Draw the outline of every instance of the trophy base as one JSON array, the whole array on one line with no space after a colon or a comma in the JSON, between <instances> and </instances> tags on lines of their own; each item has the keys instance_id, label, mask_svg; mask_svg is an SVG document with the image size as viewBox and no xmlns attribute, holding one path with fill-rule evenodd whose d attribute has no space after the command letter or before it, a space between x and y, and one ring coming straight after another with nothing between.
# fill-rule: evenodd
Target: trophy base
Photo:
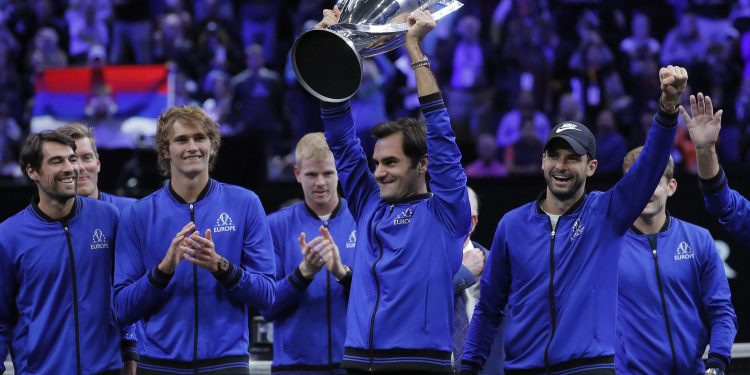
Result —
<instances>
[{"instance_id":1,"label":"trophy base","mask_svg":"<svg viewBox=\"0 0 750 375\"><path fill-rule=\"evenodd\" d=\"M318 99L329 102L344 102L355 95L361 82L362 76L361 58L351 41L328 29L314 29L304 33L297 38L292 48L292 64L297 78L303 88Z\"/></svg>"}]
</instances>

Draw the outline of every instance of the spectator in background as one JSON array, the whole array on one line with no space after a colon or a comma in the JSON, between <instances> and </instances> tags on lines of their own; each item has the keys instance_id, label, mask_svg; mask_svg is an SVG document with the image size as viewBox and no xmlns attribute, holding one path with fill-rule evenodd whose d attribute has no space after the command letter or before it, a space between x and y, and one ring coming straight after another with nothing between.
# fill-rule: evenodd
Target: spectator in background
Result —
<instances>
[{"instance_id":1,"label":"spectator in background","mask_svg":"<svg viewBox=\"0 0 750 375\"><path fill-rule=\"evenodd\" d=\"M619 48L628 58L629 67L628 69L631 75L638 76L651 73L651 70L644 70L650 67L644 65L645 60L654 58L658 54L660 47L660 43L650 35L650 21L647 15L640 13L635 13L632 19L631 30L632 34L621 41Z\"/></svg>"},{"instance_id":2,"label":"spectator in background","mask_svg":"<svg viewBox=\"0 0 750 375\"><path fill-rule=\"evenodd\" d=\"M14 62L12 51L5 45L0 42L0 102L7 104L8 115L15 119L16 121L20 121L22 117L24 88L22 84L22 79Z\"/></svg>"},{"instance_id":3,"label":"spectator in background","mask_svg":"<svg viewBox=\"0 0 750 375\"><path fill-rule=\"evenodd\" d=\"M606 152L599 154L597 171L602 174L607 174L616 172L620 170L623 157L628 151L627 143L623 136L618 131L616 120L612 111L608 110L603 110L598 115L596 121L596 136L598 147Z\"/></svg>"},{"instance_id":4,"label":"spectator in background","mask_svg":"<svg viewBox=\"0 0 750 375\"><path fill-rule=\"evenodd\" d=\"M504 160L510 174L539 174L539 165L544 149L544 143L538 139L535 127L533 121L529 120L524 120L521 129L521 136L517 141L505 148L505 155Z\"/></svg>"},{"instance_id":5,"label":"spectator in background","mask_svg":"<svg viewBox=\"0 0 750 375\"><path fill-rule=\"evenodd\" d=\"M508 171L505 165L497 159L498 151L494 135L485 133L478 135L476 146L476 151L478 158L473 162L469 164L465 167L465 172L468 177L473 178L481 178L504 177L508 175Z\"/></svg>"},{"instance_id":6,"label":"spectator in background","mask_svg":"<svg viewBox=\"0 0 750 375\"><path fill-rule=\"evenodd\" d=\"M243 46L247 47L253 44L260 44L264 47L265 57L266 61L272 63L276 62L277 27L281 12L282 1L272 0L242 0L239 6L239 17L241 21L241 33Z\"/></svg>"},{"instance_id":7,"label":"spectator in background","mask_svg":"<svg viewBox=\"0 0 750 375\"><path fill-rule=\"evenodd\" d=\"M695 15L691 12L687 12L680 17L678 25L670 30L666 36L664 41L660 60L662 65L678 65L685 66L689 71L704 59L707 45L697 27Z\"/></svg>"},{"instance_id":8,"label":"spectator in background","mask_svg":"<svg viewBox=\"0 0 750 375\"><path fill-rule=\"evenodd\" d=\"M378 55L371 59L364 60L362 66L362 81L356 94L351 101L352 115L355 122L358 137L359 137L366 155L372 154L376 140L370 135L370 130L377 124L388 120L388 116L386 112L386 99L385 92L393 77L395 72L393 65L389 59L384 55Z\"/></svg>"},{"instance_id":9,"label":"spectator in background","mask_svg":"<svg viewBox=\"0 0 750 375\"><path fill-rule=\"evenodd\" d=\"M201 76L205 76L207 72L213 69L217 69L232 73L237 73L240 69L241 63L243 59L242 50L231 38L226 28L215 22L208 22L198 36L198 62L197 73Z\"/></svg>"},{"instance_id":10,"label":"spectator in background","mask_svg":"<svg viewBox=\"0 0 750 375\"><path fill-rule=\"evenodd\" d=\"M152 62L152 52L151 45L152 31L149 8L149 0L113 0L112 42L110 60L110 64L124 64L133 62L137 64L148 64ZM129 58L129 53L132 54Z\"/></svg>"},{"instance_id":11,"label":"spectator in background","mask_svg":"<svg viewBox=\"0 0 750 375\"><path fill-rule=\"evenodd\" d=\"M449 109L454 130L459 138L469 135L476 136L480 130L480 124L484 122L483 117L489 113L493 71L492 52L488 45L484 44L480 38L481 23L479 19L468 14L460 19L456 28L457 39L447 41L439 44L438 52L440 64L438 74L439 79L443 86L448 87L446 101Z\"/></svg>"},{"instance_id":12,"label":"spectator in background","mask_svg":"<svg viewBox=\"0 0 750 375\"><path fill-rule=\"evenodd\" d=\"M600 37L596 34L592 34L590 42L581 46L571 57L569 64L574 73L570 83L574 95L584 108L584 117L585 121L591 121L598 112L605 108L611 108L613 102L625 92L619 75L611 63L613 59L612 54L608 47L602 43Z\"/></svg>"},{"instance_id":13,"label":"spectator in background","mask_svg":"<svg viewBox=\"0 0 750 375\"><path fill-rule=\"evenodd\" d=\"M194 59L195 53L194 42L187 35L187 28L190 26L186 22L185 18L176 13L169 13L160 18L157 30L154 34L153 53L154 63L172 63L176 64L178 70L197 74L197 67Z\"/></svg>"},{"instance_id":14,"label":"spectator in background","mask_svg":"<svg viewBox=\"0 0 750 375\"><path fill-rule=\"evenodd\" d=\"M84 65L88 57L88 51L94 46L107 46L109 42L109 33L106 16L107 18L111 11L111 5L108 1L86 0L70 1L65 13L65 17L69 27L70 44L68 49L71 62L74 65Z\"/></svg>"},{"instance_id":15,"label":"spectator in background","mask_svg":"<svg viewBox=\"0 0 750 375\"><path fill-rule=\"evenodd\" d=\"M496 142L499 148L504 148L518 141L521 137L521 128L524 121L529 120L533 123L537 137L540 141L545 140L550 128L550 124L549 120L545 114L538 110L532 93L528 91L524 91L519 95L517 108L512 110L504 115L501 120L497 129Z\"/></svg>"},{"instance_id":16,"label":"spectator in background","mask_svg":"<svg viewBox=\"0 0 750 375\"><path fill-rule=\"evenodd\" d=\"M583 122L583 115L579 104L576 99L576 97L569 92L566 92L559 97L557 109L557 114L554 119L554 123L559 123L565 121Z\"/></svg>"},{"instance_id":17,"label":"spectator in background","mask_svg":"<svg viewBox=\"0 0 750 375\"><path fill-rule=\"evenodd\" d=\"M203 92L207 94L208 98L204 101L202 106L211 118L219 124L222 135L229 135L231 127L230 123L231 109L231 93L229 85L229 76L224 72L220 70L212 70L207 75L203 84Z\"/></svg>"},{"instance_id":18,"label":"spectator in background","mask_svg":"<svg viewBox=\"0 0 750 375\"><path fill-rule=\"evenodd\" d=\"M39 30L34 37L34 42L29 54L29 61L33 74L41 74L45 69L54 68L59 68L67 66L68 61L67 56L59 44L59 35L54 29L45 27Z\"/></svg>"},{"instance_id":19,"label":"spectator in background","mask_svg":"<svg viewBox=\"0 0 750 375\"><path fill-rule=\"evenodd\" d=\"M4 101L0 101L0 176L17 177L22 177L22 171L18 164L17 156L19 152L19 147L22 135L22 130L14 118L9 115L9 105Z\"/></svg>"}]
</instances>

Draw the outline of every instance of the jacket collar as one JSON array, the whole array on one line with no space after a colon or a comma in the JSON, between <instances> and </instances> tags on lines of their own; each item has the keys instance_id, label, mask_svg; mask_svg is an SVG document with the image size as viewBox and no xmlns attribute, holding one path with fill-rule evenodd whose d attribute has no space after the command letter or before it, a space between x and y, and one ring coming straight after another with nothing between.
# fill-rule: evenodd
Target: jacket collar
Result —
<instances>
[{"instance_id":1,"label":"jacket collar","mask_svg":"<svg viewBox=\"0 0 750 375\"><path fill-rule=\"evenodd\" d=\"M343 205L343 198L339 197L339 200L337 205L332 212L330 216L329 220L331 220L338 216L340 212ZM315 213L313 209L308 206L306 202L303 201L303 205L305 209L311 216L315 218L319 218L319 214Z\"/></svg>"},{"instance_id":2,"label":"jacket collar","mask_svg":"<svg viewBox=\"0 0 750 375\"><path fill-rule=\"evenodd\" d=\"M426 199L431 197L433 193L427 192L429 193L417 194L413 195L394 201L383 201L384 203L389 204L393 204L408 203Z\"/></svg>"},{"instance_id":3,"label":"jacket collar","mask_svg":"<svg viewBox=\"0 0 750 375\"><path fill-rule=\"evenodd\" d=\"M546 214L542 207L542 202L546 199L547 193L546 189L540 193L537 198L536 203L536 212L539 214ZM579 200L561 215L564 216L570 214L576 211L583 203L587 197L587 193L584 193Z\"/></svg>"},{"instance_id":4,"label":"jacket collar","mask_svg":"<svg viewBox=\"0 0 750 375\"><path fill-rule=\"evenodd\" d=\"M188 202L183 199L171 186L171 179L167 185L169 194L177 201L182 204L187 204ZM206 196L210 189L213 183L213 179L209 179L206 185L202 190L194 203L196 203L200 201Z\"/></svg>"},{"instance_id":5,"label":"jacket collar","mask_svg":"<svg viewBox=\"0 0 750 375\"><path fill-rule=\"evenodd\" d=\"M73 205L69 214L62 218L56 219L50 217L41 210L38 205L39 203L39 198L37 194L32 199L31 206L33 210L39 217L45 221L50 222L67 222L71 220L76 215L81 204L79 204L80 200L79 196L73 197L74 201Z\"/></svg>"},{"instance_id":6,"label":"jacket collar","mask_svg":"<svg viewBox=\"0 0 750 375\"><path fill-rule=\"evenodd\" d=\"M659 231L659 233L665 232L669 229L671 220L671 216L669 212L667 210L666 214L666 218L665 221L663 225ZM635 227L635 225L631 225L631 229L635 234L639 235L643 235L645 234Z\"/></svg>"}]
</instances>

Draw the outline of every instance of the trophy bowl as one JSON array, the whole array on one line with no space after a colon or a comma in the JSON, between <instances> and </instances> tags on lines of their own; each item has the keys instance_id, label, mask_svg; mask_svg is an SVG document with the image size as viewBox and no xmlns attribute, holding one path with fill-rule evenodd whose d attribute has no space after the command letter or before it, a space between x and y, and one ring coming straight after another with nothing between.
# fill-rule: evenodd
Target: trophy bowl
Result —
<instances>
[{"instance_id":1,"label":"trophy bowl","mask_svg":"<svg viewBox=\"0 0 750 375\"><path fill-rule=\"evenodd\" d=\"M431 12L436 22L464 5L456 0L348 0L338 3L341 14L339 22L324 29L309 30L298 37L293 44L291 58L294 71L298 80L304 89L320 100L331 102L344 102L356 94L362 78L362 59L388 52L403 45L408 28L407 19L412 12L419 9Z\"/></svg>"}]
</instances>

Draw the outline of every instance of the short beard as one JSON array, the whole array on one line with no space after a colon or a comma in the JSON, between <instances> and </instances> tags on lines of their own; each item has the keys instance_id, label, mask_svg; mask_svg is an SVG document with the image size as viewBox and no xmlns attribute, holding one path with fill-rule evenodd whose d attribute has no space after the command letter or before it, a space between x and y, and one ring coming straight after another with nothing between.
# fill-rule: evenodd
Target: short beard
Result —
<instances>
[{"instance_id":1,"label":"short beard","mask_svg":"<svg viewBox=\"0 0 750 375\"><path fill-rule=\"evenodd\" d=\"M584 185L585 181L578 180L574 185L572 185L570 189L563 191L558 191L554 190L551 186L552 185L549 181L547 182L548 190L559 200L563 202L568 201L575 197L577 193L582 187ZM552 179L552 176L547 178Z\"/></svg>"}]
</instances>

